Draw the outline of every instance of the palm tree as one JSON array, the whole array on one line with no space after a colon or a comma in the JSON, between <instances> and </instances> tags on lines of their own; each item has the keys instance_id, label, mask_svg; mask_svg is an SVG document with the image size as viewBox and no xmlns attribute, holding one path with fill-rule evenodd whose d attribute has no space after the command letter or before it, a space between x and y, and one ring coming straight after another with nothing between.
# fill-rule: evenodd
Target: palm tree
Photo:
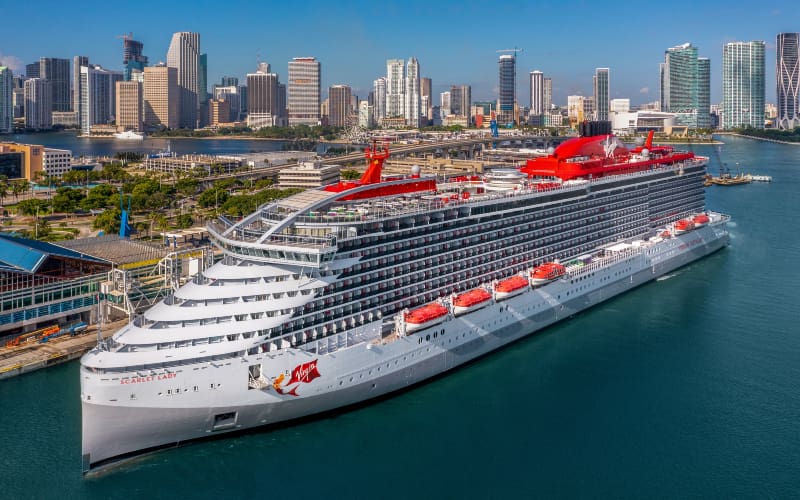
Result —
<instances>
[{"instance_id":1,"label":"palm tree","mask_svg":"<svg viewBox=\"0 0 800 500\"><path fill-rule=\"evenodd\" d=\"M2 204L4 200L4 199L8 194L8 186L5 181L0 181L0 204Z\"/></svg>"},{"instance_id":2,"label":"palm tree","mask_svg":"<svg viewBox=\"0 0 800 500\"><path fill-rule=\"evenodd\" d=\"M19 194L23 194L27 190L29 186L29 182L24 179L15 180L12 184L12 192L15 196L15 200L18 200Z\"/></svg>"}]
</instances>

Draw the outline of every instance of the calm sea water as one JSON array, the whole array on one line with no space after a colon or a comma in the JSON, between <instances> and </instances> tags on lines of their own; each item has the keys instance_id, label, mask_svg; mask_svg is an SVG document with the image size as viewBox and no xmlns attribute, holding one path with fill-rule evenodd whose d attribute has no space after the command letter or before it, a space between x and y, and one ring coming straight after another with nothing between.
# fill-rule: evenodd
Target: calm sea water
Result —
<instances>
[{"instance_id":1,"label":"calm sea water","mask_svg":"<svg viewBox=\"0 0 800 500\"><path fill-rule=\"evenodd\" d=\"M271 151L281 151L284 142L278 141L251 139L201 139L179 138L174 139L160 138L147 138L142 141L118 140L111 138L82 138L77 136L75 131L52 132L4 136L4 140L25 143L40 144L48 147L72 150L74 157L87 156L106 155L110 156L118 152L159 153L168 149L178 154L190 154L195 153L220 154L249 153Z\"/></svg>"},{"instance_id":2,"label":"calm sea water","mask_svg":"<svg viewBox=\"0 0 800 500\"><path fill-rule=\"evenodd\" d=\"M719 158L746 171L773 176L773 183L707 189L707 206L733 215L731 246L709 257L411 391L359 409L294 426L178 448L145 457L88 480L80 475L80 418L78 364L74 362L0 383L0 498L291 498L502 498L566 497L673 498L698 497L800 497L800 299L798 208L800 148L726 137L721 148L695 147L696 152L711 155L713 173Z\"/></svg>"}]
</instances>

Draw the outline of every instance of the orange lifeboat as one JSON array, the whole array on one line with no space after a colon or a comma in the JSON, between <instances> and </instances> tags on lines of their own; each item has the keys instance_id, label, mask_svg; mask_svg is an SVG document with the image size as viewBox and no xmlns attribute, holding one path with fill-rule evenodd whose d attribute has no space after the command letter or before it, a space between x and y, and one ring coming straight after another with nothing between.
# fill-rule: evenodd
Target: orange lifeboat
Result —
<instances>
[{"instance_id":1,"label":"orange lifeboat","mask_svg":"<svg viewBox=\"0 0 800 500\"><path fill-rule=\"evenodd\" d=\"M484 288L477 288L455 296L452 301L453 307L453 312L456 316L468 313L486 306L491 302L492 294Z\"/></svg>"},{"instance_id":2,"label":"orange lifeboat","mask_svg":"<svg viewBox=\"0 0 800 500\"><path fill-rule=\"evenodd\" d=\"M710 219L708 215L704 214L698 214L693 217L692 221L696 227L694 228L698 228L706 226L710 221Z\"/></svg>"},{"instance_id":3,"label":"orange lifeboat","mask_svg":"<svg viewBox=\"0 0 800 500\"><path fill-rule=\"evenodd\" d=\"M565 274L566 270L565 266L554 262L548 262L534 268L530 273L531 279L531 284L535 286L546 284L559 278Z\"/></svg>"},{"instance_id":4,"label":"orange lifeboat","mask_svg":"<svg viewBox=\"0 0 800 500\"><path fill-rule=\"evenodd\" d=\"M434 302L423 306L408 312L403 316L406 324L406 331L410 333L416 331L421 330L442 322L446 318L449 311L444 305Z\"/></svg>"},{"instance_id":5,"label":"orange lifeboat","mask_svg":"<svg viewBox=\"0 0 800 500\"><path fill-rule=\"evenodd\" d=\"M527 279L518 275L516 275L509 278L499 281L494 287L497 300L503 300L514 296L526 291L529 286L529 283Z\"/></svg>"},{"instance_id":6,"label":"orange lifeboat","mask_svg":"<svg viewBox=\"0 0 800 500\"><path fill-rule=\"evenodd\" d=\"M686 219L682 219L675 222L674 226L675 234L681 234L693 230L695 227L695 223L691 220Z\"/></svg>"}]
</instances>

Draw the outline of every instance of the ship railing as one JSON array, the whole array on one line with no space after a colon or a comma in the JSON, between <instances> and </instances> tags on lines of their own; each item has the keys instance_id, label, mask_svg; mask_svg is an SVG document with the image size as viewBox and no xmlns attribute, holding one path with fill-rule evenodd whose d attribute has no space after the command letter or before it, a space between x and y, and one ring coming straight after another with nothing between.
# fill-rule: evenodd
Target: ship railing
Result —
<instances>
[{"instance_id":1,"label":"ship railing","mask_svg":"<svg viewBox=\"0 0 800 500\"><path fill-rule=\"evenodd\" d=\"M314 236L281 234L272 234L259 245L269 245L294 246L308 248L322 248L335 246L336 242L335 236ZM220 225L211 221L208 226L211 235L221 242L225 241L238 242L256 242L264 233L245 229L237 229L230 238L223 237L220 230Z\"/></svg>"}]
</instances>

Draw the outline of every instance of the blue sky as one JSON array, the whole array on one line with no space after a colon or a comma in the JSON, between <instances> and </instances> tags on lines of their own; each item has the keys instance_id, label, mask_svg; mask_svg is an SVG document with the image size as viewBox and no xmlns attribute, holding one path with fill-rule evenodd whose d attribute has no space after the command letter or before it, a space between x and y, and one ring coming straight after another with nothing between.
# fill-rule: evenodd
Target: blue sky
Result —
<instances>
[{"instance_id":1,"label":"blue sky","mask_svg":"<svg viewBox=\"0 0 800 500\"><path fill-rule=\"evenodd\" d=\"M188 2L153 1L67 2L44 0L33 2L15 2L12 8L1 9L21 22L5 22L0 33L0 61L11 66L33 62L42 56L68 58L77 55L89 55L90 61L111 69L121 69L122 41L114 37L132 31L152 63L164 60L171 35L175 31L198 31L201 35L201 51L208 53L209 87L224 75L243 77L254 69L258 58L269 63L285 83L289 59L299 56L313 56L322 62L323 94L332 84L349 84L360 97L366 97L374 79L385 74L385 59L418 57L422 76L432 77L435 95L453 84L471 84L473 100L496 99L498 49L521 47L517 65L518 101L528 106L527 72L536 69L553 78L554 102L565 105L567 94L591 95L592 74L597 66L611 68L611 97L629 97L634 104L658 99L658 66L665 49L688 41L699 48L699 54L712 60L712 104L721 101L721 58L723 44L730 41L766 40L766 102L775 102L775 38L778 32L800 31L800 17L797 0L734 1L674 0L670 2L524 1L336 1Z\"/></svg>"}]
</instances>

